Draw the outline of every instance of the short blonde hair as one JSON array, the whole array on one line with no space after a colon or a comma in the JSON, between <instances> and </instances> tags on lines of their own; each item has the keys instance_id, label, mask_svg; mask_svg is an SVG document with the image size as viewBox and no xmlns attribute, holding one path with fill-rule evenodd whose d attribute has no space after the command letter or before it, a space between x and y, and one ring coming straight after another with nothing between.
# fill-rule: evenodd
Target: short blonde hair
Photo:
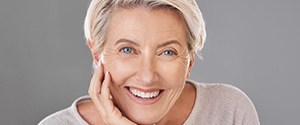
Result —
<instances>
[{"instance_id":1,"label":"short blonde hair","mask_svg":"<svg viewBox=\"0 0 300 125\"><path fill-rule=\"evenodd\" d=\"M105 40L106 31L107 31L109 23L109 19L113 11L118 8L128 8L145 7L151 9L168 8L177 11L177 13L181 15L186 23L187 27L186 31L188 40L188 48L190 52L193 52L193 54L198 54L203 47L205 42L206 37L206 33L205 24L203 19L202 14L195 0L92 0L88 9L85 20L84 24L84 28L86 40L92 42L93 46L92 53L98 53L102 51Z\"/></svg>"}]
</instances>

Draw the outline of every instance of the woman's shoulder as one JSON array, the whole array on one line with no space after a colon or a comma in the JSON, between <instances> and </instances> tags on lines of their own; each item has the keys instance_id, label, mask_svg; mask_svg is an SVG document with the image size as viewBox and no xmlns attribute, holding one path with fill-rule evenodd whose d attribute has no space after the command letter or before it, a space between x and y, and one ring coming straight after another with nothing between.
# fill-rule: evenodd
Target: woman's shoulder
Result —
<instances>
[{"instance_id":1,"label":"woman's shoulder","mask_svg":"<svg viewBox=\"0 0 300 125\"><path fill-rule=\"evenodd\" d=\"M56 112L46 117L37 124L40 125L52 125L56 124L63 125L83 125L87 124L81 117L78 112L77 107L78 103L80 103L84 101L89 99L89 96L81 96L73 102L71 106L62 110Z\"/></svg>"},{"instance_id":2,"label":"woman's shoulder","mask_svg":"<svg viewBox=\"0 0 300 125\"><path fill-rule=\"evenodd\" d=\"M193 81L188 81L195 86L197 92L197 96L194 108L194 119L205 119L203 124L213 121L217 121L221 124L240 124L244 123L246 125L258 125L259 122L256 110L252 102L248 96L240 89L232 85L223 83L200 83Z\"/></svg>"},{"instance_id":3,"label":"woman's shoulder","mask_svg":"<svg viewBox=\"0 0 300 125\"><path fill-rule=\"evenodd\" d=\"M200 83L193 81L189 80L188 82L192 83L195 87L197 91L197 95L202 96L202 98L211 99L209 100L214 100L222 102L227 101L225 102L232 101L233 103L237 101L240 103L241 101L245 101L245 103L247 103L251 102L252 105L252 103L249 97L240 89L232 85L224 83Z\"/></svg>"},{"instance_id":4,"label":"woman's shoulder","mask_svg":"<svg viewBox=\"0 0 300 125\"><path fill-rule=\"evenodd\" d=\"M42 120L40 122L38 125L48 125L59 124L66 125L69 123L65 120L71 119L74 119L74 117L71 112L71 108L70 107L65 109L64 109L54 113L46 117Z\"/></svg>"}]
</instances>

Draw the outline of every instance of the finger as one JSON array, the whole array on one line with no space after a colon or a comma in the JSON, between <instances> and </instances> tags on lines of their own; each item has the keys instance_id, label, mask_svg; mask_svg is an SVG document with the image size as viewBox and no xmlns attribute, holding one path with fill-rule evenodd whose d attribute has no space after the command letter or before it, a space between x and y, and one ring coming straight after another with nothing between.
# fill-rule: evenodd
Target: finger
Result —
<instances>
[{"instance_id":1,"label":"finger","mask_svg":"<svg viewBox=\"0 0 300 125\"><path fill-rule=\"evenodd\" d=\"M111 99L110 98L111 95L109 87L111 83L111 77L109 72L106 72L105 74L105 78L103 82L103 84L101 90L101 96L102 94L101 98L102 96L101 100L103 100L103 106L105 107L106 111L110 111L108 112L113 111L111 110L115 107Z\"/></svg>"},{"instance_id":2,"label":"finger","mask_svg":"<svg viewBox=\"0 0 300 125\"><path fill-rule=\"evenodd\" d=\"M107 72L106 71L105 76L101 90L101 101L106 112L109 112L115 114L114 111L116 108L111 98L110 99L111 95L109 87L111 83L111 76L109 72ZM120 113L117 113L117 115L120 115Z\"/></svg>"},{"instance_id":3,"label":"finger","mask_svg":"<svg viewBox=\"0 0 300 125\"><path fill-rule=\"evenodd\" d=\"M110 89L109 89L111 84L112 84L110 72L109 74L108 70L105 74L103 83L102 84L101 90L101 94L98 99L101 103L100 107L99 106L98 110L100 109L100 112L102 112L102 116L100 117L104 118L103 120L108 124L115 124L132 125L136 125L128 119L122 116L122 114L118 108L114 105L113 100L109 97L111 97Z\"/></svg>"},{"instance_id":4,"label":"finger","mask_svg":"<svg viewBox=\"0 0 300 125\"><path fill-rule=\"evenodd\" d=\"M111 96L109 87L111 83L111 77L109 72L107 71L105 74L105 78L102 85L101 90L101 92L104 98L106 99L110 99L110 95Z\"/></svg>"},{"instance_id":5,"label":"finger","mask_svg":"<svg viewBox=\"0 0 300 125\"><path fill-rule=\"evenodd\" d=\"M101 63L97 68L96 67L92 78L90 84L89 90L89 94L94 104L97 108L99 112L102 116L105 114L105 110L103 106L102 107L101 98L101 86L103 79L104 75L103 70L103 66Z\"/></svg>"},{"instance_id":6,"label":"finger","mask_svg":"<svg viewBox=\"0 0 300 125\"><path fill-rule=\"evenodd\" d=\"M110 98L109 98L111 94L110 93L109 85L111 84L111 78L109 72L106 72L104 78L103 82L102 83L101 89L101 93L98 97L97 99L101 102L96 105L98 107L98 111L100 111L101 115L102 118L105 119L106 123L112 124L110 123L115 120L114 114L113 116L112 112L115 107L115 106Z\"/></svg>"},{"instance_id":7,"label":"finger","mask_svg":"<svg viewBox=\"0 0 300 125\"><path fill-rule=\"evenodd\" d=\"M99 68L96 68L90 83L89 93L101 94L100 93L101 83L102 83L104 75L103 77L103 65L101 64L97 67Z\"/></svg>"}]
</instances>

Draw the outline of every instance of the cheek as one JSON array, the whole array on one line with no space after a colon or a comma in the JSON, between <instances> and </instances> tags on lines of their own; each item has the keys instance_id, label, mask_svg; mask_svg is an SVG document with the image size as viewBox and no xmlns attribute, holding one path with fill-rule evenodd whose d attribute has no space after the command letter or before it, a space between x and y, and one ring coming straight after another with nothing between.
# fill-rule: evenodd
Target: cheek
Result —
<instances>
[{"instance_id":1,"label":"cheek","mask_svg":"<svg viewBox=\"0 0 300 125\"><path fill-rule=\"evenodd\" d=\"M169 81L171 85L172 84L177 84L184 83L184 82L186 79L186 77L188 69L188 61L183 59L177 59L179 60L167 61L163 61L159 62L157 68L159 71L161 76L164 77L165 81Z\"/></svg>"},{"instance_id":2,"label":"cheek","mask_svg":"<svg viewBox=\"0 0 300 125\"><path fill-rule=\"evenodd\" d=\"M115 59L107 61L105 65L104 66L107 72L108 71L109 71L112 77L112 81L114 84L115 85L120 85L128 78L134 73L134 69L137 69L133 66L135 66L137 61L134 60L136 59L131 59L115 58Z\"/></svg>"},{"instance_id":3,"label":"cheek","mask_svg":"<svg viewBox=\"0 0 300 125\"><path fill-rule=\"evenodd\" d=\"M165 83L164 85L166 88L167 89L166 94L164 97L164 102L162 105L162 107L166 107L171 108L170 106L174 106L173 105L177 100L181 94L184 87L187 73L188 61L184 60L176 60L172 61L163 63L159 63L161 64L160 66L164 76Z\"/></svg>"},{"instance_id":4,"label":"cheek","mask_svg":"<svg viewBox=\"0 0 300 125\"><path fill-rule=\"evenodd\" d=\"M173 60L175 61L170 61L162 62L158 63L159 67L159 69L163 69L164 72L166 72L176 75L174 74L181 76L186 73L188 68L187 69L188 65L187 61L183 60Z\"/></svg>"}]
</instances>

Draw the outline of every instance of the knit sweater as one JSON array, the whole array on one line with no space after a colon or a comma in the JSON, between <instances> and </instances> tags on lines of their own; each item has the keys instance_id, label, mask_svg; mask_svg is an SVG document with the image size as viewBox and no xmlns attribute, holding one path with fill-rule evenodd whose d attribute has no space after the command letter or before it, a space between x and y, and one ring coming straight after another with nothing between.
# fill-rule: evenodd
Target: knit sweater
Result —
<instances>
[{"instance_id":1,"label":"knit sweater","mask_svg":"<svg viewBox=\"0 0 300 125\"><path fill-rule=\"evenodd\" d=\"M187 81L187 83L195 86L196 90L196 98L195 103L193 109L191 113L183 125L260 125L256 110L253 104L247 95L239 89L230 85L224 84L213 83L209 84L199 83L192 81ZM87 100L91 100L89 96L82 96L74 101L72 105L66 109L62 110L50 115L42 120L38 125L89 125L80 115L77 108L77 105Z\"/></svg>"}]
</instances>

